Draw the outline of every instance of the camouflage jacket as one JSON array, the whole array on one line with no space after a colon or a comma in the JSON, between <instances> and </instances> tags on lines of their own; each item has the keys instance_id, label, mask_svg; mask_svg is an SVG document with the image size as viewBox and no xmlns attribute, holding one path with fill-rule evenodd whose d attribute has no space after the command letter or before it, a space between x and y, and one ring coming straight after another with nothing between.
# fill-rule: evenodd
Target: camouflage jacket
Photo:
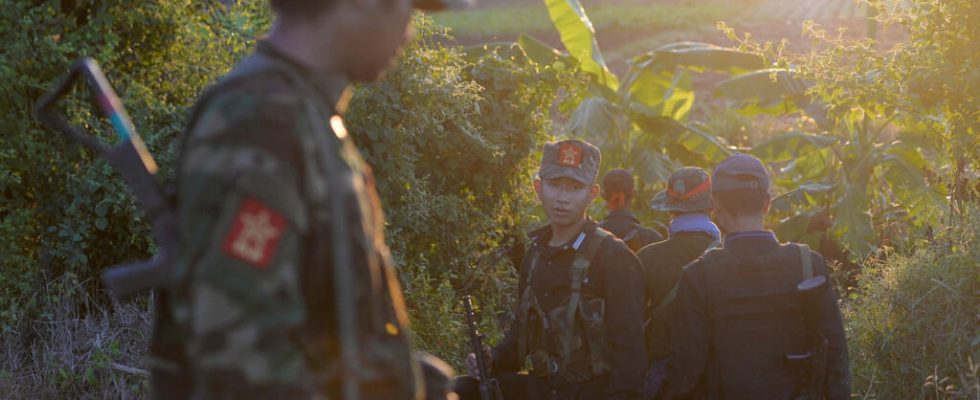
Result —
<instances>
[{"instance_id":1,"label":"camouflage jacket","mask_svg":"<svg viewBox=\"0 0 980 400\"><path fill-rule=\"evenodd\" d=\"M166 294L154 337L158 357L184 358L189 393L194 398L237 397L339 397L357 393L357 398L414 399L421 395L418 364L411 357L406 314L383 235L383 219L371 172L355 149L335 109L347 85L343 79L321 79L263 42L260 48L200 99L181 144L177 198L181 250L177 267L180 284Z\"/></svg>"}]
</instances>

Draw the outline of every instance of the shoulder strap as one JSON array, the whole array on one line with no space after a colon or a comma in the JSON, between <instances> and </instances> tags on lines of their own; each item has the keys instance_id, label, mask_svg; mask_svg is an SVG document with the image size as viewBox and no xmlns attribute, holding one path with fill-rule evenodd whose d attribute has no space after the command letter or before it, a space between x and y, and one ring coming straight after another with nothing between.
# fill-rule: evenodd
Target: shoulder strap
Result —
<instances>
[{"instance_id":1,"label":"shoulder strap","mask_svg":"<svg viewBox=\"0 0 980 400\"><path fill-rule=\"evenodd\" d=\"M592 260L601 246L608 238L612 236L609 232L597 227L594 234L576 254L572 264L571 273L571 293L566 311L565 320L565 326L570 328L564 332L565 338L563 342L567 348L570 346L574 329L570 329L573 327L575 315L581 300L581 288L584 277L591 265ZM569 354L572 349L566 348L563 353Z\"/></svg>"},{"instance_id":2,"label":"shoulder strap","mask_svg":"<svg viewBox=\"0 0 980 400\"><path fill-rule=\"evenodd\" d=\"M814 275L814 271L812 263L812 257L809 248L806 244L798 244L798 247L800 255L802 271L803 280L811 279Z\"/></svg>"}]
</instances>

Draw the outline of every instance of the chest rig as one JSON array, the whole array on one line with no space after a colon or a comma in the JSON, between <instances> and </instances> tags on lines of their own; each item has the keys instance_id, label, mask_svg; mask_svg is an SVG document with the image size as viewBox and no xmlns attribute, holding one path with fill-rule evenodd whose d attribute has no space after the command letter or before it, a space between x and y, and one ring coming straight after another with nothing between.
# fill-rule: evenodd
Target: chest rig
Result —
<instances>
[{"instance_id":1,"label":"chest rig","mask_svg":"<svg viewBox=\"0 0 980 400\"><path fill-rule=\"evenodd\" d=\"M297 93L308 120L295 123L304 128L292 132L302 148L302 159L297 162L301 172L301 195L311 224L303 239L301 272L306 310L306 328L299 339L315 374L316 385L326 392L345 400L372 399L416 399L421 395L420 372L412 357L407 331L407 317L398 282L390 262L390 255L383 239L383 220L370 169L362 159L349 138L341 118L316 90L310 79L285 62L258 52L246 60L213 89L211 93L255 80L283 78Z\"/></svg>"},{"instance_id":2,"label":"chest rig","mask_svg":"<svg viewBox=\"0 0 980 400\"><path fill-rule=\"evenodd\" d=\"M582 292L582 284L602 243L613 236L602 228L596 228L595 233L589 236L577 251L570 267L570 295L557 306L549 310L542 309L534 292L532 282L543 251L536 245L525 258L526 275L518 311L518 321L520 332L518 339L518 359L530 358L533 374L562 382L583 382L610 372L609 347L605 331L605 300L600 297Z\"/></svg>"}]
</instances>

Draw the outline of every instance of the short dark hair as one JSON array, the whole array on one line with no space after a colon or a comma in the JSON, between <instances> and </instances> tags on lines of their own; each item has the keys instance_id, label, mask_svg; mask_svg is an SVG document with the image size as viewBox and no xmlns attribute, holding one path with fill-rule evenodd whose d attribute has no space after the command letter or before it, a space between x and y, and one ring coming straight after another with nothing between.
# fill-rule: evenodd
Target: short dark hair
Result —
<instances>
[{"instance_id":1,"label":"short dark hair","mask_svg":"<svg viewBox=\"0 0 980 400\"><path fill-rule=\"evenodd\" d=\"M270 5L274 12L281 16L308 16L315 15L332 6L338 0L270 0Z\"/></svg>"},{"instance_id":2,"label":"short dark hair","mask_svg":"<svg viewBox=\"0 0 980 400\"><path fill-rule=\"evenodd\" d=\"M765 190L753 189L735 189L731 190L713 193L714 199L714 208L724 209L733 216L745 216L761 214L765 211L766 202L770 200L771 196L769 192Z\"/></svg>"}]
</instances>

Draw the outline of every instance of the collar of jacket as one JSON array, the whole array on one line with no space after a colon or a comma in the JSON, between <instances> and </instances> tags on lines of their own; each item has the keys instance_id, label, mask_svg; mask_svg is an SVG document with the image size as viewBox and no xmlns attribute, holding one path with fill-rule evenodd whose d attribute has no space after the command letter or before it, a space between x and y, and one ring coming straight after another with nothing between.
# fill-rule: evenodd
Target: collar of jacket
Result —
<instances>
[{"instance_id":1,"label":"collar of jacket","mask_svg":"<svg viewBox=\"0 0 980 400\"><path fill-rule=\"evenodd\" d=\"M745 248L766 248L780 245L774 233L768 229L762 231L750 231L738 232L726 235L724 242L724 247L736 249Z\"/></svg>"},{"instance_id":2,"label":"collar of jacket","mask_svg":"<svg viewBox=\"0 0 980 400\"><path fill-rule=\"evenodd\" d=\"M334 74L318 74L295 59L286 54L267 41L259 40L256 46L256 52L260 53L264 56L276 59L282 62L292 68L300 75L304 77L311 82L316 91L331 108L338 113L342 113L337 109L346 107L340 104L345 92L349 86L349 82L343 74L338 72Z\"/></svg>"},{"instance_id":3,"label":"collar of jacket","mask_svg":"<svg viewBox=\"0 0 980 400\"><path fill-rule=\"evenodd\" d=\"M639 224L639 220L631 210L627 209L620 209L618 210L614 210L608 213L604 220L604 221L619 218L623 218L628 219L637 224Z\"/></svg>"},{"instance_id":4,"label":"collar of jacket","mask_svg":"<svg viewBox=\"0 0 980 400\"><path fill-rule=\"evenodd\" d=\"M565 243L557 249L563 249L570 248L578 250L586 238L594 233L598 225L595 221L590 218L586 218L585 224L583 226L581 232L569 243ZM550 224L531 232L530 236L533 247L544 248L549 248L548 244L553 234Z\"/></svg>"}]
</instances>

